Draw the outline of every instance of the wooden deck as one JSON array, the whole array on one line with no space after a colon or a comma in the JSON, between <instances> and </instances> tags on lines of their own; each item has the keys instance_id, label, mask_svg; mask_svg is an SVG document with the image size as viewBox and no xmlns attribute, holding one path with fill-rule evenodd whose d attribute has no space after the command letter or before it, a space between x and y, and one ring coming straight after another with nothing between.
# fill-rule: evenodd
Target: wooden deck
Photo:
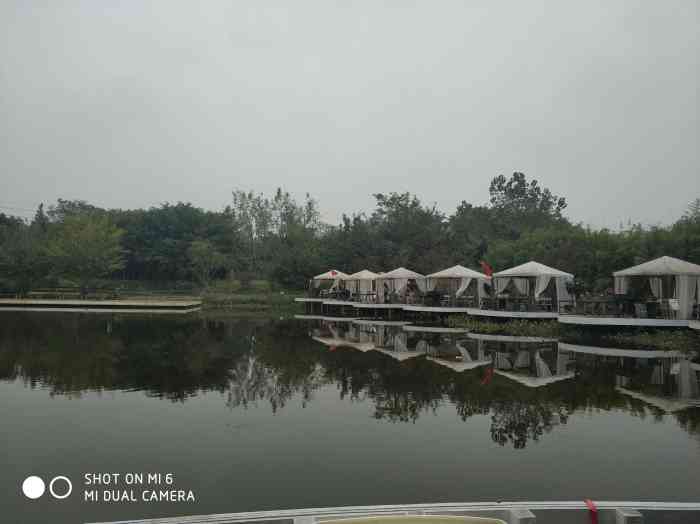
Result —
<instances>
[{"instance_id":1,"label":"wooden deck","mask_svg":"<svg viewBox=\"0 0 700 524\"><path fill-rule=\"evenodd\" d=\"M416 312L439 313L467 313L468 308L464 307L438 306L408 305L403 305L402 310L410 312Z\"/></svg>"},{"instance_id":2,"label":"wooden deck","mask_svg":"<svg viewBox=\"0 0 700 524\"><path fill-rule=\"evenodd\" d=\"M351 307L361 310L396 310L409 313L460 314L475 317L484 317L508 319L557 320L562 323L569 324L594 326L631 327L663 327L690 328L700 331L700 320L683 320L648 318L616 317L608 317L589 315L560 314L552 311L513 311L484 309L468 307L437 306L426 306L414 304L385 303L383 304L325 299L296 298L295 301L305 303L319 303L324 306Z\"/></svg>"},{"instance_id":3,"label":"wooden deck","mask_svg":"<svg viewBox=\"0 0 700 524\"><path fill-rule=\"evenodd\" d=\"M525 319L557 319L559 315L555 312L539 311L515 311L493 310L473 308L467 308L467 314L471 316L480 316L500 318Z\"/></svg>"},{"instance_id":4,"label":"wooden deck","mask_svg":"<svg viewBox=\"0 0 700 524\"><path fill-rule=\"evenodd\" d=\"M477 340L501 342L522 343L536 343L557 342L559 339L553 338L526 336L503 335L493 334L469 333L468 338Z\"/></svg>"},{"instance_id":5,"label":"wooden deck","mask_svg":"<svg viewBox=\"0 0 700 524\"><path fill-rule=\"evenodd\" d=\"M201 299L178 299L160 298L146 299L142 298L132 299L85 300L73 299L0 299L0 311L84 312L97 313L187 313L201 309L202 303Z\"/></svg>"},{"instance_id":6,"label":"wooden deck","mask_svg":"<svg viewBox=\"0 0 700 524\"><path fill-rule=\"evenodd\" d=\"M618 317L607 317L588 315L566 315L558 315L558 322L566 324L571 324L597 326L613 326L636 327L689 327L689 320L683 320L644 318Z\"/></svg>"}]
</instances>

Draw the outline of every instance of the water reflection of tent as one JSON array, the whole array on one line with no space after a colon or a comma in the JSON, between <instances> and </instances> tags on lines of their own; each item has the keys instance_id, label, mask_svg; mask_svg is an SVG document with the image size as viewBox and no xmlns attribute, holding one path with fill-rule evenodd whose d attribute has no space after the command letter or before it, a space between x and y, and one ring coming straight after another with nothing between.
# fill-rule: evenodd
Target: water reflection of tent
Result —
<instances>
[{"instance_id":1,"label":"water reflection of tent","mask_svg":"<svg viewBox=\"0 0 700 524\"><path fill-rule=\"evenodd\" d=\"M437 364L445 366L458 372L474 369L482 366L491 364L491 358L486 356L481 343L472 353L465 347L464 340L458 340L449 346L441 345L436 347L428 345L427 352L427 359Z\"/></svg>"},{"instance_id":2,"label":"water reflection of tent","mask_svg":"<svg viewBox=\"0 0 700 524\"><path fill-rule=\"evenodd\" d=\"M407 332L399 331L393 334L392 339L393 344L387 344L381 349L376 350L387 355L399 361L403 361L423 355L426 351L424 346L419 346L414 350L409 349L407 343Z\"/></svg>"},{"instance_id":3,"label":"water reflection of tent","mask_svg":"<svg viewBox=\"0 0 700 524\"><path fill-rule=\"evenodd\" d=\"M665 412L670 413L681 411L693 407L700 407L700 400L692 399L686 399L662 397L638 392L619 386L614 389L625 395L638 400L655 407Z\"/></svg>"},{"instance_id":4,"label":"water reflection of tent","mask_svg":"<svg viewBox=\"0 0 700 524\"><path fill-rule=\"evenodd\" d=\"M598 360L603 359L613 362L621 370L616 376L616 390L623 394L644 402L665 412L675 412L694 406L700 406L700 386L698 379L700 365L689 361L695 353L687 354L677 351L635 350L619 348L587 346L559 342L559 349L567 351L573 354L594 355ZM657 394L647 391L637 391L630 388L635 379L629 375L630 368L639 376L639 370L646 369L645 385L656 386L674 386L674 397ZM668 388L650 388L669 393ZM669 382L670 376L675 376L675 384Z\"/></svg>"},{"instance_id":5,"label":"water reflection of tent","mask_svg":"<svg viewBox=\"0 0 700 524\"><path fill-rule=\"evenodd\" d=\"M539 387L576 377L574 372L568 372L568 367L571 361L569 353L564 351L557 351L554 373L541 355L539 349L533 350L519 350L513 354L513 352L494 352L493 360L496 373L528 387ZM509 371L516 369L528 369L534 372L534 376Z\"/></svg>"},{"instance_id":6,"label":"water reflection of tent","mask_svg":"<svg viewBox=\"0 0 700 524\"><path fill-rule=\"evenodd\" d=\"M327 346L336 348L339 347L346 347L358 350L364 352L375 349L374 344L367 342L354 342L344 339L346 338L325 337L313 336L312 339Z\"/></svg>"},{"instance_id":7,"label":"water reflection of tent","mask_svg":"<svg viewBox=\"0 0 700 524\"><path fill-rule=\"evenodd\" d=\"M694 364L686 359L681 359L678 363L673 366L670 373L677 376L678 392L679 397L685 399L697 399L700 397L697 371L700 369L700 364Z\"/></svg>"}]
</instances>

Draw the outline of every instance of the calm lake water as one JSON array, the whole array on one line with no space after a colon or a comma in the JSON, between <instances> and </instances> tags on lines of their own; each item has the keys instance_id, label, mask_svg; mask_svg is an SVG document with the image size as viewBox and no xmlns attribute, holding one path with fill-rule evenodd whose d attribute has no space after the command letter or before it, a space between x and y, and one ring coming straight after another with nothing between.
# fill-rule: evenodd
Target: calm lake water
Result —
<instances>
[{"instance_id":1,"label":"calm lake water","mask_svg":"<svg viewBox=\"0 0 700 524\"><path fill-rule=\"evenodd\" d=\"M548 341L526 341L409 330L396 326L342 322L215 319L200 316L152 317L5 312L0 315L0 411L2 446L0 457L0 522L71 523L192 514L319 506L521 499L698 500L700 481L700 409L688 406L697 400L697 370L672 358L649 358L644 352L601 356L596 348ZM197 502L92 502L84 500L85 473L150 473L173 474L173 483L159 488L192 490ZM54 500L48 493L34 502L21 495L22 480L32 474L48 480L62 474L73 481L73 492L66 500ZM116 489L133 488L138 498L148 486L119 484Z\"/></svg>"}]
</instances>

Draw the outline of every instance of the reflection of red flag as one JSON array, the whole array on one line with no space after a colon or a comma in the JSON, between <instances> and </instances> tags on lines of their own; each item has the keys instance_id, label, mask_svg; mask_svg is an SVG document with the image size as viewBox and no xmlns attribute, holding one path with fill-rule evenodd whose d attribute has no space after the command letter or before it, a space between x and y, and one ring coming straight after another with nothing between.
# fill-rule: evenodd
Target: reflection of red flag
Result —
<instances>
[{"instance_id":1,"label":"reflection of red flag","mask_svg":"<svg viewBox=\"0 0 700 524\"><path fill-rule=\"evenodd\" d=\"M491 277L493 273L493 269L489 264L482 260L480 263L482 269L485 275L489 277Z\"/></svg>"},{"instance_id":2,"label":"reflection of red flag","mask_svg":"<svg viewBox=\"0 0 700 524\"><path fill-rule=\"evenodd\" d=\"M338 274L337 271L333 270L331 270L331 276L333 276L333 277L337 275Z\"/></svg>"},{"instance_id":3,"label":"reflection of red flag","mask_svg":"<svg viewBox=\"0 0 700 524\"><path fill-rule=\"evenodd\" d=\"M332 352L336 350L337 349L336 346L330 346L329 349L330 352Z\"/></svg>"},{"instance_id":4,"label":"reflection of red flag","mask_svg":"<svg viewBox=\"0 0 700 524\"><path fill-rule=\"evenodd\" d=\"M481 385L485 385L489 384L493 376L494 372L493 367L487 367L485 375L481 382Z\"/></svg>"}]
</instances>

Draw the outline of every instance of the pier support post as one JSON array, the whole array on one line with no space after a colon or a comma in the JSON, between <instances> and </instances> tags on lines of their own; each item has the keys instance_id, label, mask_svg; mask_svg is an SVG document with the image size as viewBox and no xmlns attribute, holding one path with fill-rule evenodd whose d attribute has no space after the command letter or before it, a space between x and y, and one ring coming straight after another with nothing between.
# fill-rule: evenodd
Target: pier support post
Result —
<instances>
[{"instance_id":1,"label":"pier support post","mask_svg":"<svg viewBox=\"0 0 700 524\"><path fill-rule=\"evenodd\" d=\"M615 508L615 524L643 524L643 515L638 511L634 509L627 509Z\"/></svg>"},{"instance_id":2,"label":"pier support post","mask_svg":"<svg viewBox=\"0 0 700 524\"><path fill-rule=\"evenodd\" d=\"M507 520L509 524L536 524L536 517L529 509L525 508L514 508L507 511Z\"/></svg>"}]
</instances>

